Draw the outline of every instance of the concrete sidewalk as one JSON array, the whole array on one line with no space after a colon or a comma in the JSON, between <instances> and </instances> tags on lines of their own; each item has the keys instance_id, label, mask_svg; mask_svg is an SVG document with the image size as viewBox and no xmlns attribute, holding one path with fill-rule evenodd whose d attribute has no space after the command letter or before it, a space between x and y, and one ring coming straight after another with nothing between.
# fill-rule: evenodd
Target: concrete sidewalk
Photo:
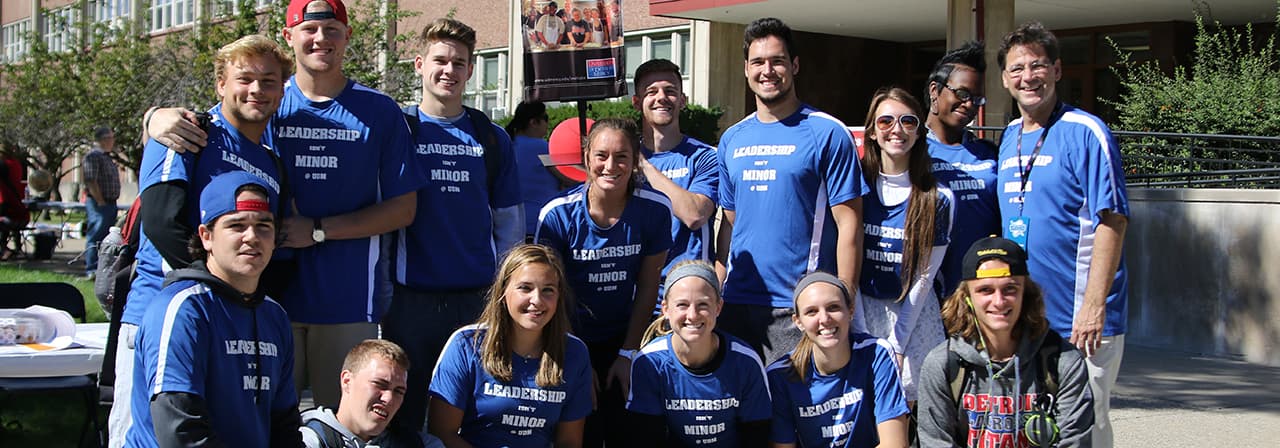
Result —
<instances>
[{"instance_id":1,"label":"concrete sidewalk","mask_svg":"<svg viewBox=\"0 0 1280 448\"><path fill-rule=\"evenodd\" d=\"M1254 447L1277 446L1280 442L1280 368L1263 366L1239 361L1206 357L1138 346L1130 344L1126 348L1118 382L1112 398L1111 419L1115 429L1117 447Z\"/></svg>"}]
</instances>

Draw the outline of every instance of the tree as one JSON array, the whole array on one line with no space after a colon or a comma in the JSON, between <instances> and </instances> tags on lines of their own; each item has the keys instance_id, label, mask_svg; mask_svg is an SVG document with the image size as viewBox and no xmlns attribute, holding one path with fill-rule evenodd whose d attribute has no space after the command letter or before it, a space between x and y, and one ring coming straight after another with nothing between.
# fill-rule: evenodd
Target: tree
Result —
<instances>
[{"instance_id":1,"label":"tree","mask_svg":"<svg viewBox=\"0 0 1280 448\"><path fill-rule=\"evenodd\" d=\"M1256 38L1251 23L1239 28L1226 27L1217 22L1208 25L1203 13L1197 11L1194 61L1187 67L1176 67L1169 76L1155 62L1131 63L1129 54L1116 48L1122 62L1115 69L1123 87L1120 99L1110 102L1119 112L1120 128L1125 130L1175 133L1280 136L1280 54L1274 34L1264 40ZM1237 162L1280 162L1280 151L1252 143L1219 143L1211 145L1203 141L1148 139L1123 146L1122 151L1136 163L1128 163L1140 172L1191 172L1219 168L1207 164L1209 159L1223 159Z\"/></svg>"}]
</instances>

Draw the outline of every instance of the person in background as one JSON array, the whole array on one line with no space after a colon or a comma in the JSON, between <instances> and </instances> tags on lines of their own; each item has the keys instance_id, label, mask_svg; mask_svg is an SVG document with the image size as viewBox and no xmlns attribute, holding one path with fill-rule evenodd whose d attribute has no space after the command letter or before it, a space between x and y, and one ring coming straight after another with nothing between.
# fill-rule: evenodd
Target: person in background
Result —
<instances>
[{"instance_id":1,"label":"person in background","mask_svg":"<svg viewBox=\"0 0 1280 448\"><path fill-rule=\"evenodd\" d=\"M774 411L770 438L775 448L813 447L881 447L904 448L908 446L908 408L900 383L892 347L885 341L851 329L853 314L853 297L842 280L828 273L818 271L805 276L795 285L792 323L804 334L795 349L768 367L767 373Z\"/></svg>"},{"instance_id":2,"label":"person in background","mask_svg":"<svg viewBox=\"0 0 1280 448\"><path fill-rule=\"evenodd\" d=\"M520 245L507 254L489 292L484 311L476 324L461 328L450 337L432 376L429 431L448 447L493 447L512 446L578 448L582 446L584 420L593 409L592 376L587 346L575 336L568 334L573 305L565 270L555 250L541 245Z\"/></svg>"},{"instance_id":3,"label":"person in background","mask_svg":"<svg viewBox=\"0 0 1280 448\"><path fill-rule=\"evenodd\" d=\"M9 145L4 145L0 150L0 261L6 261L12 259L21 249L20 231L26 227L30 219L30 211L22 201L26 196L26 173L24 163ZM11 249L10 245L11 240L14 245Z\"/></svg>"},{"instance_id":4,"label":"person in background","mask_svg":"<svg viewBox=\"0 0 1280 448\"><path fill-rule=\"evenodd\" d=\"M874 95L867 115L862 172L872 189L864 198L864 257L860 279L858 319L866 321L867 333L886 339L894 350L908 402L913 404L916 399L916 382L921 362L931 349L945 339L939 311L939 299L935 296L934 280L948 246L954 200L950 191L938 185L931 173L931 162L920 116L924 112L918 101L904 89L881 89Z\"/></svg>"},{"instance_id":5,"label":"person in background","mask_svg":"<svg viewBox=\"0 0 1280 448\"><path fill-rule=\"evenodd\" d=\"M763 366L755 351L735 337L716 331L716 320L723 306L719 291L719 282L713 266L704 260L689 260L676 265L666 276L662 314L649 328L645 338L659 337L647 342L632 364L632 386L627 402L632 444L638 447L677 446L766 447L772 410Z\"/></svg>"},{"instance_id":6,"label":"person in background","mask_svg":"<svg viewBox=\"0 0 1280 448\"><path fill-rule=\"evenodd\" d=\"M1090 447L1093 418L1092 397L1084 358L1076 348L1048 328L1041 288L1028 275L1026 254L1016 243L997 236L976 241L962 259L962 282L943 306L942 315L951 338L928 353L921 371L918 429L920 447L984 447L993 446Z\"/></svg>"},{"instance_id":7,"label":"person in background","mask_svg":"<svg viewBox=\"0 0 1280 448\"><path fill-rule=\"evenodd\" d=\"M539 211L559 190L559 179L541 161L540 156L549 154L547 136L549 123L545 104L538 101L523 101L516 108L511 120L505 128L513 143L522 199L524 204L526 241L531 243L533 234L536 233Z\"/></svg>"},{"instance_id":8,"label":"person in background","mask_svg":"<svg viewBox=\"0 0 1280 448\"><path fill-rule=\"evenodd\" d=\"M86 240L84 255L86 276L91 278L97 270L98 251L97 246L106 236L110 227L115 224L117 217L116 202L120 194L119 168L111 156L116 146L114 131L110 127L100 126L94 130L94 146L84 157L82 168L84 183L86 220L84 233Z\"/></svg>"},{"instance_id":9,"label":"person in background","mask_svg":"<svg viewBox=\"0 0 1280 448\"><path fill-rule=\"evenodd\" d=\"M407 386L407 376L411 363L406 353L395 343L382 339L369 339L360 343L347 353L340 378L341 400L337 410L319 407L302 412L302 441L307 448L359 448L364 446L387 448L414 448L440 444L438 440L419 431L405 431L389 426L402 404Z\"/></svg>"},{"instance_id":10,"label":"person in background","mask_svg":"<svg viewBox=\"0 0 1280 448\"><path fill-rule=\"evenodd\" d=\"M573 332L586 343L600 388L597 394L597 411L588 419L585 431L585 446L596 448L607 440L609 447L626 443L622 431L625 400L630 384L631 361L635 356L654 310L661 271L671 245L671 205L665 196L644 186L639 171L640 136L634 122L626 119L608 118L595 122L588 134L583 156L588 178L585 183L562 193L544 206L535 240L559 252L565 260L568 283L580 300Z\"/></svg>"},{"instance_id":11,"label":"person in background","mask_svg":"<svg viewBox=\"0 0 1280 448\"><path fill-rule=\"evenodd\" d=\"M955 197L955 219L950 237L951 241L939 272L940 298L954 290L960 281L960 264L966 250L977 240L1000 231L1000 213L996 197L996 155L999 148L990 141L979 138L966 128L986 102L984 94L984 73L986 66L983 45L979 42L968 42L959 48L949 51L934 64L925 93L929 101L926 121L929 152L933 159L933 173L939 184L951 190Z\"/></svg>"}]
</instances>

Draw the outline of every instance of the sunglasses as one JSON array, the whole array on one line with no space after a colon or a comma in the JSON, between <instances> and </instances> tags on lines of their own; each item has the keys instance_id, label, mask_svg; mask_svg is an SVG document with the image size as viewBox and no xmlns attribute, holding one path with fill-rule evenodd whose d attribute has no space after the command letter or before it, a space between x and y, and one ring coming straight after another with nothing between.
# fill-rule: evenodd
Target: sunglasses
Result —
<instances>
[{"instance_id":1,"label":"sunglasses","mask_svg":"<svg viewBox=\"0 0 1280 448\"><path fill-rule=\"evenodd\" d=\"M877 129L881 131L887 131L892 129L896 123L900 123L905 131L910 132L914 132L920 126L920 120L917 116L910 114L906 114L898 116L888 115L883 115L876 118L874 122Z\"/></svg>"},{"instance_id":2,"label":"sunglasses","mask_svg":"<svg viewBox=\"0 0 1280 448\"><path fill-rule=\"evenodd\" d=\"M960 88L954 88L949 85L943 84L946 89L950 90L961 103L972 100L975 107L980 107L986 105L986 98L983 96L978 96L966 89Z\"/></svg>"}]
</instances>

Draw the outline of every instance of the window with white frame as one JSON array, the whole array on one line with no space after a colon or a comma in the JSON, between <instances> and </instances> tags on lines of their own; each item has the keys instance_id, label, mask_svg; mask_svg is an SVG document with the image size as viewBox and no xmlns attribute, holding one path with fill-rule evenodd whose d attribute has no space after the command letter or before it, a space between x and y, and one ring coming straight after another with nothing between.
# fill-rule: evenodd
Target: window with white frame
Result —
<instances>
[{"instance_id":1,"label":"window with white frame","mask_svg":"<svg viewBox=\"0 0 1280 448\"><path fill-rule=\"evenodd\" d=\"M212 0L213 17L226 17L236 15L239 4L245 0ZM255 10L260 10L271 5L272 0L250 0L248 1Z\"/></svg>"},{"instance_id":2,"label":"window with white frame","mask_svg":"<svg viewBox=\"0 0 1280 448\"><path fill-rule=\"evenodd\" d=\"M115 24L125 20L131 16L133 12L133 5L135 0L94 0L90 2L89 9L92 19L98 23L104 23Z\"/></svg>"},{"instance_id":3,"label":"window with white frame","mask_svg":"<svg viewBox=\"0 0 1280 448\"><path fill-rule=\"evenodd\" d=\"M152 0L150 9L151 17L150 31L159 31L174 27L188 24L194 22L194 4L195 0Z\"/></svg>"},{"instance_id":4,"label":"window with white frame","mask_svg":"<svg viewBox=\"0 0 1280 448\"><path fill-rule=\"evenodd\" d=\"M23 19L18 21L3 25L0 38L3 38L4 52L4 62L9 63L18 61L25 57L29 49L29 44L28 39L32 29L32 21L29 19Z\"/></svg>"},{"instance_id":5,"label":"window with white frame","mask_svg":"<svg viewBox=\"0 0 1280 448\"><path fill-rule=\"evenodd\" d=\"M645 30L634 32L629 31L625 33L624 38L626 66L626 75L630 93L635 93L634 76L636 69L642 64L647 61L660 58L670 60L680 67L683 83L687 89L690 82L690 74L692 70L692 50L689 26L651 30Z\"/></svg>"},{"instance_id":6,"label":"window with white frame","mask_svg":"<svg viewBox=\"0 0 1280 448\"><path fill-rule=\"evenodd\" d=\"M474 65L474 70L465 94L465 103L486 113L494 120L501 118L508 113L505 109L506 102L509 91L507 83L507 75L509 63L507 49L502 49L482 51L477 54Z\"/></svg>"},{"instance_id":7,"label":"window with white frame","mask_svg":"<svg viewBox=\"0 0 1280 448\"><path fill-rule=\"evenodd\" d=\"M49 11L46 16L43 36L49 52L62 52L69 51L75 46L75 39L79 32L79 21L80 13L79 9L72 6L68 6Z\"/></svg>"}]
</instances>

